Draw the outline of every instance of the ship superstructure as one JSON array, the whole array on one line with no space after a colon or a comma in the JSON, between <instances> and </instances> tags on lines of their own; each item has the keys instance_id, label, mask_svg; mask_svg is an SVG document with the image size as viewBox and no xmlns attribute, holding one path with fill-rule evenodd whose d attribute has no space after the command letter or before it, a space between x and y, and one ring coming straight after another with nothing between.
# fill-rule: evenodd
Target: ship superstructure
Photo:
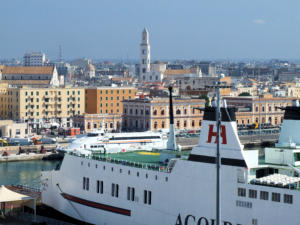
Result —
<instances>
[{"instance_id":1,"label":"ship superstructure","mask_svg":"<svg viewBox=\"0 0 300 225\"><path fill-rule=\"evenodd\" d=\"M94 152L108 153L112 153L125 152L137 150L145 150L150 151L154 149L165 149L167 146L167 136L165 133L148 131L144 132L113 133L107 133L100 131L94 131L89 133L85 136L77 138L71 142L68 146L64 147L58 147L58 151L65 153L68 152L72 152L78 154L90 155Z\"/></svg>"},{"instance_id":2,"label":"ship superstructure","mask_svg":"<svg viewBox=\"0 0 300 225\"><path fill-rule=\"evenodd\" d=\"M168 151L171 156L168 161L160 161L160 152L133 152L113 154L101 154L84 157L71 154L66 154L60 169L42 173L42 202L69 216L88 223L106 225L173 225L215 225L216 179L216 135L215 108L207 108L205 111L199 143L188 156L176 151ZM297 210L300 203L299 180L295 175L295 169L286 165L280 166L289 172L281 175L279 170L274 174L264 174L260 177L256 172L263 165L259 165L258 151L244 151L237 134L234 109L230 108L221 108L220 144L221 164L221 204L222 216L221 220L223 225L249 225L269 224L276 225L300 223L300 215ZM278 181L285 179L289 181L284 185L268 183L258 179L272 180L275 176Z\"/></svg>"}]
</instances>

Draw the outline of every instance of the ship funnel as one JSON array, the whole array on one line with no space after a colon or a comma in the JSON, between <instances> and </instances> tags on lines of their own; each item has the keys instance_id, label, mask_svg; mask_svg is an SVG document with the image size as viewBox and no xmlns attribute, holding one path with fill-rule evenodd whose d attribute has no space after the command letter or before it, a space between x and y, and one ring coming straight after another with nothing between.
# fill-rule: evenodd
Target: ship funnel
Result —
<instances>
[{"instance_id":1,"label":"ship funnel","mask_svg":"<svg viewBox=\"0 0 300 225\"><path fill-rule=\"evenodd\" d=\"M300 109L298 101L294 100L296 101L293 101L293 106L288 106L284 108L280 108L280 109L285 110L283 121L281 127L279 139L277 145L276 143L276 147L282 147L289 146L291 142L295 143L296 145L300 145L300 132L298 132L298 131L300 127Z\"/></svg>"},{"instance_id":2,"label":"ship funnel","mask_svg":"<svg viewBox=\"0 0 300 225\"><path fill-rule=\"evenodd\" d=\"M236 121L235 113L235 109L230 107L225 108L223 106L220 110L220 116L221 120L220 129L220 148L219 146L220 151L221 161L222 165L228 165L240 167L247 167L243 154L243 146L240 142L238 135ZM193 148L188 160L207 163L211 163L215 164L216 155L217 137L217 130L216 111L216 107L209 107L204 109L204 112L200 137L198 145ZM224 106L224 100L222 105Z\"/></svg>"},{"instance_id":3,"label":"ship funnel","mask_svg":"<svg viewBox=\"0 0 300 225\"><path fill-rule=\"evenodd\" d=\"M173 87L169 86L169 113L170 123L169 136L167 144L167 149L170 150L175 150L177 149L176 144L175 134L174 123L173 105L172 98L172 88Z\"/></svg>"}]
</instances>

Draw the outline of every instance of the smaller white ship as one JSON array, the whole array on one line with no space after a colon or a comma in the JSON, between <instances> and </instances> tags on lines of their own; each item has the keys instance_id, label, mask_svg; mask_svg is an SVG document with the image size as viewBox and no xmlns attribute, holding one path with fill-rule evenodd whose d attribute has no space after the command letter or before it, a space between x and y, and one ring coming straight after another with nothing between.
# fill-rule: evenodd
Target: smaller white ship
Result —
<instances>
[{"instance_id":1,"label":"smaller white ship","mask_svg":"<svg viewBox=\"0 0 300 225\"><path fill-rule=\"evenodd\" d=\"M66 153L72 152L77 154L90 155L94 152L103 153L112 153L125 152L137 150L141 150L150 151L154 149L158 149L158 150L167 148L167 137L166 133L154 132L149 131L143 132L114 133L106 133L101 130L96 130L89 133L85 136L78 138L74 140L66 147L58 147L57 149L59 152Z\"/></svg>"}]
</instances>

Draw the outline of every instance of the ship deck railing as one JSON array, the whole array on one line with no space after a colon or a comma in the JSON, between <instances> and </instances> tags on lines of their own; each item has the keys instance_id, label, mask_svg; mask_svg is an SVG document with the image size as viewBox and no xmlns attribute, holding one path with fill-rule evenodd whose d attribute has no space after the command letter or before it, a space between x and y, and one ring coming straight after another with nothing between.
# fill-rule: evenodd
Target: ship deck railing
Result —
<instances>
[{"instance_id":1,"label":"ship deck railing","mask_svg":"<svg viewBox=\"0 0 300 225\"><path fill-rule=\"evenodd\" d=\"M100 161L107 162L115 164L144 169L156 171L170 173L173 167L174 167L174 163L173 162L172 166L168 166L168 164L157 162L148 163L144 162L139 162L122 159L115 158L111 155L107 155L103 154L99 155L88 155L88 156L83 154L79 155L74 153L68 153L68 154L84 158L89 159L97 160Z\"/></svg>"}]
</instances>

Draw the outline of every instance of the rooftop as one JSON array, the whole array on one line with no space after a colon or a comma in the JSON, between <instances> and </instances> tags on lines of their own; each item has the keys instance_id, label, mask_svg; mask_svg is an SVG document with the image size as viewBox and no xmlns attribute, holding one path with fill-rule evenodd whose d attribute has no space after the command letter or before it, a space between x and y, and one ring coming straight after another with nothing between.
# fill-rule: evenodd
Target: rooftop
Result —
<instances>
[{"instance_id":1,"label":"rooftop","mask_svg":"<svg viewBox=\"0 0 300 225\"><path fill-rule=\"evenodd\" d=\"M37 74L37 75L46 74L53 74L54 66L27 66L29 67L21 66L5 66L3 69L2 73L5 74L28 74L32 75Z\"/></svg>"}]
</instances>

